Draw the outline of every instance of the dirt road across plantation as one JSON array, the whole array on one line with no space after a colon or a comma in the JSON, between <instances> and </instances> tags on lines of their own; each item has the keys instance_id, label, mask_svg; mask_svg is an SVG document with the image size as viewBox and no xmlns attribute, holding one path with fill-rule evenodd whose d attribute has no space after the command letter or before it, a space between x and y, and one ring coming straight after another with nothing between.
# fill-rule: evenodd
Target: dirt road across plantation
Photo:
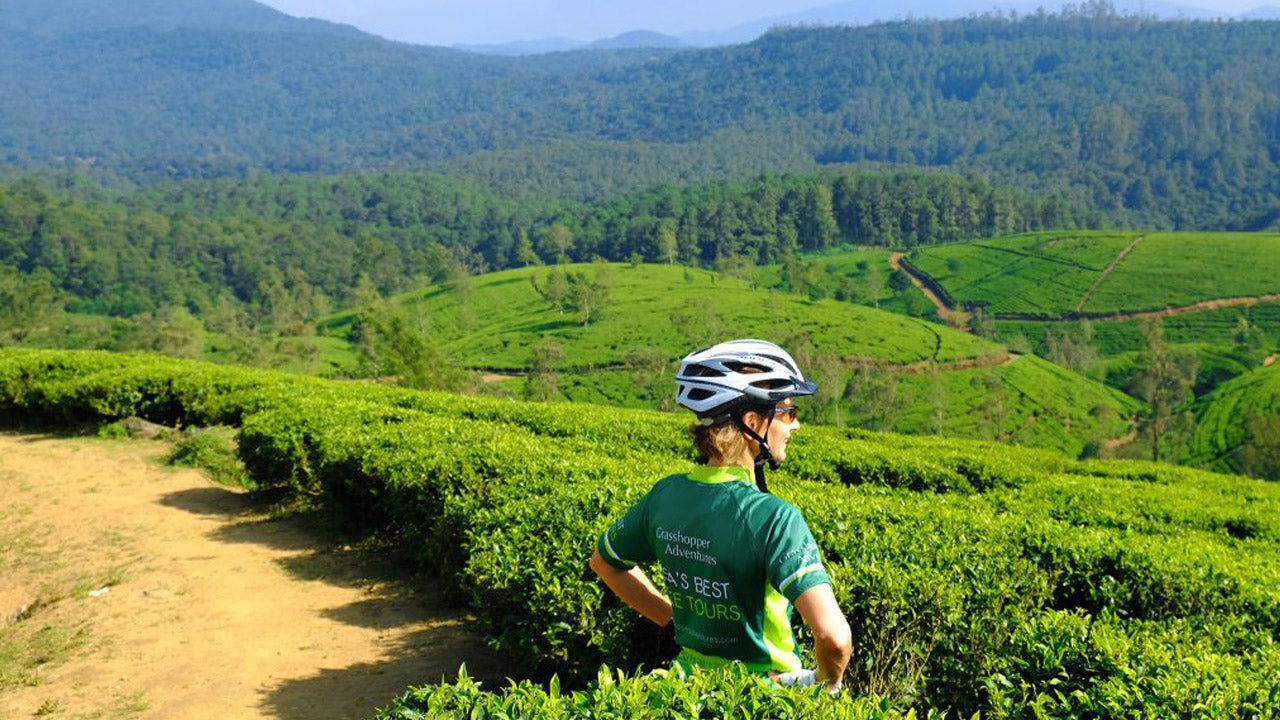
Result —
<instances>
[{"instance_id":1,"label":"dirt road across plantation","mask_svg":"<svg viewBox=\"0 0 1280 720\"><path fill-rule=\"evenodd\" d=\"M949 307L946 303L912 273L907 273L913 285L918 288L935 307L939 318L948 324L963 330L967 331L969 318L967 314ZM890 269L897 270L901 268L901 261L905 253L892 253L889 259Z\"/></svg>"},{"instance_id":2,"label":"dirt road across plantation","mask_svg":"<svg viewBox=\"0 0 1280 720\"><path fill-rule=\"evenodd\" d=\"M1124 259L1146 236L1138 236L1133 238L1127 246L1120 251L1117 255L1099 275L1083 295L1075 308L1076 312L1081 312L1091 296L1097 289Z\"/></svg>"},{"instance_id":3,"label":"dirt road across plantation","mask_svg":"<svg viewBox=\"0 0 1280 720\"><path fill-rule=\"evenodd\" d=\"M463 661L474 676L496 679L504 675L499 661L469 629L469 620L432 591L413 588L386 558L332 545L308 518L272 520L246 494L213 485L197 471L165 468L156 461L166 448L154 441L79 439L0 433L0 642L48 643L38 628L55 627L68 650L53 653L55 662L26 668L20 681L0 685L0 720L41 717L205 719L212 718L307 720L369 717L407 687L454 675Z\"/></svg>"}]
</instances>

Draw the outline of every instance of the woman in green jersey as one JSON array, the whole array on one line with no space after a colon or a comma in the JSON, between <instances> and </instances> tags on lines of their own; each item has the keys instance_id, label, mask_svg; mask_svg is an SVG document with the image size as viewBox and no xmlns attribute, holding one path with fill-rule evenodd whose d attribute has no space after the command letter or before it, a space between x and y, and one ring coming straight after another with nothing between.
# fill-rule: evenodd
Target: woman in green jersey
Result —
<instances>
[{"instance_id":1,"label":"woman in green jersey","mask_svg":"<svg viewBox=\"0 0 1280 720\"><path fill-rule=\"evenodd\" d=\"M661 627L674 621L680 667L716 667L736 660L785 684L823 683L831 692L838 689L851 652L851 630L835 599L817 547L800 511L767 491L763 466L775 467L785 458L788 438L799 426L794 398L813 394L817 386L806 380L791 356L774 344L759 340L734 340L689 354L683 360L677 375L677 401L698 415L693 437L706 462L686 473L664 477L600 537L590 566L623 601ZM790 624L792 607L797 608L815 637L816 670L803 670ZM637 564L659 561L668 595L661 594Z\"/></svg>"}]
</instances>

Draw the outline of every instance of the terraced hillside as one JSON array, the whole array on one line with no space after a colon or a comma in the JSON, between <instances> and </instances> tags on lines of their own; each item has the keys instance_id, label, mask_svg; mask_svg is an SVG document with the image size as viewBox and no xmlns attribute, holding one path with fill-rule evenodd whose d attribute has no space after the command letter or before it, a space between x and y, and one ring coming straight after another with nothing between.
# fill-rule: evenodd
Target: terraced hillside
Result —
<instances>
[{"instance_id":1,"label":"terraced hillside","mask_svg":"<svg viewBox=\"0 0 1280 720\"><path fill-rule=\"evenodd\" d=\"M1076 231L1068 233L1032 233L952 245L920 248L911 261L945 288L957 302L983 306L997 317L1012 319L1019 315L1098 318L1191 306L1212 301L1248 298L1265 301L1280 299L1280 233L1159 233Z\"/></svg>"},{"instance_id":2,"label":"terraced hillside","mask_svg":"<svg viewBox=\"0 0 1280 720\"><path fill-rule=\"evenodd\" d=\"M1250 416L1280 414L1280 364L1272 363L1267 366L1241 375L1223 384L1197 402L1195 408L1197 423L1189 445L1190 461L1224 471L1239 472L1242 468L1240 450L1249 438L1248 428Z\"/></svg>"},{"instance_id":3,"label":"terraced hillside","mask_svg":"<svg viewBox=\"0 0 1280 720\"><path fill-rule=\"evenodd\" d=\"M1021 334L1035 339L1043 336L1046 330L1063 330L1057 323L1091 320L1098 347L1106 355L1137 349L1142 344L1137 321L1144 317L1161 317L1170 342L1229 344L1242 316L1272 339L1280 336L1280 233L1240 233L1076 231L1024 234L958 244L920 248L912 258L913 265L936 281L959 304L982 307L995 318L1003 338Z\"/></svg>"},{"instance_id":4,"label":"terraced hillside","mask_svg":"<svg viewBox=\"0 0 1280 720\"><path fill-rule=\"evenodd\" d=\"M752 287L747 281L708 271L669 266L595 263L510 270L471 278L463 288L440 285L396 298L398 305L430 327L431 340L468 369L480 371L513 394L520 394L531 371L555 372L558 396L569 400L635 407L670 406L670 377L674 361L693 348L733 336L759 336L783 343L797 353L828 392L820 422L1013 441L1078 454L1086 444L1124 435L1140 403L1101 384L1032 357L1017 357L996 343L934 323L850 303ZM552 296L557 274L597 288L597 310L588 313ZM536 368L534 348L549 339L558 345L561 360L552 367ZM326 323L330 334L355 339L357 317L346 313ZM872 368L877 375L872 387L857 386L854 368ZM879 398L872 408L866 398L873 393Z\"/></svg>"}]
</instances>

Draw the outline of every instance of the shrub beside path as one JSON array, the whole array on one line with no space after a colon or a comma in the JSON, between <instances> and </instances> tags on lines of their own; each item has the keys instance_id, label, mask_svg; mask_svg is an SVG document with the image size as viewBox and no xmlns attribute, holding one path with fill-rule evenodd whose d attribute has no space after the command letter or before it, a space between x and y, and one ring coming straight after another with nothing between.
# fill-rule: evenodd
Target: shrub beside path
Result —
<instances>
[{"instance_id":1,"label":"shrub beside path","mask_svg":"<svg viewBox=\"0 0 1280 720\"><path fill-rule=\"evenodd\" d=\"M367 718L409 686L454 676L464 660L472 674L491 679L503 677L499 661L468 628L468 619L429 591L412 589L384 559L331 543L304 518L272 520L245 493L212 485L200 472L160 466L164 443L0 434L0 643L29 635L18 623L65 628L80 640L53 663L34 668L24 681L0 686L0 720L51 714L58 717L215 718Z\"/></svg>"}]
</instances>

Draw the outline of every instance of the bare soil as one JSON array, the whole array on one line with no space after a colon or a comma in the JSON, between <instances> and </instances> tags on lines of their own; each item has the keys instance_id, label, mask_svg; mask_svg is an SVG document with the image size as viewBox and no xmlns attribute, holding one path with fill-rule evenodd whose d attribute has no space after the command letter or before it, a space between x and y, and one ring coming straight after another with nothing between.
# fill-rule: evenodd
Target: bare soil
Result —
<instances>
[{"instance_id":1,"label":"bare soil","mask_svg":"<svg viewBox=\"0 0 1280 720\"><path fill-rule=\"evenodd\" d=\"M968 325L970 318L967 313L951 308L939 297L913 274L907 273L910 280L926 297L936 308L938 316L946 323L963 331L969 331ZM889 259L890 268L894 270L900 269L904 253L892 253Z\"/></svg>"},{"instance_id":2,"label":"bare soil","mask_svg":"<svg viewBox=\"0 0 1280 720\"><path fill-rule=\"evenodd\" d=\"M1125 258L1145 237L1140 235L1132 239L1130 243L1117 254L1117 255L1099 275L1083 295L1075 308L1077 312L1083 311L1085 305L1096 290Z\"/></svg>"},{"instance_id":3,"label":"bare soil","mask_svg":"<svg viewBox=\"0 0 1280 720\"><path fill-rule=\"evenodd\" d=\"M464 661L471 675L492 681L503 677L508 669L471 629L470 618L444 601L438 592L407 576L389 556L338 545L305 516L274 521L244 492L212 485L200 472L160 466L164 443L136 440L117 441L0 433L0 642L15 635L18 622L65 628L84 640L57 661L36 668L26 682L0 690L0 718L208 718L282 719L367 718L408 687L454 676Z\"/></svg>"}]
</instances>

